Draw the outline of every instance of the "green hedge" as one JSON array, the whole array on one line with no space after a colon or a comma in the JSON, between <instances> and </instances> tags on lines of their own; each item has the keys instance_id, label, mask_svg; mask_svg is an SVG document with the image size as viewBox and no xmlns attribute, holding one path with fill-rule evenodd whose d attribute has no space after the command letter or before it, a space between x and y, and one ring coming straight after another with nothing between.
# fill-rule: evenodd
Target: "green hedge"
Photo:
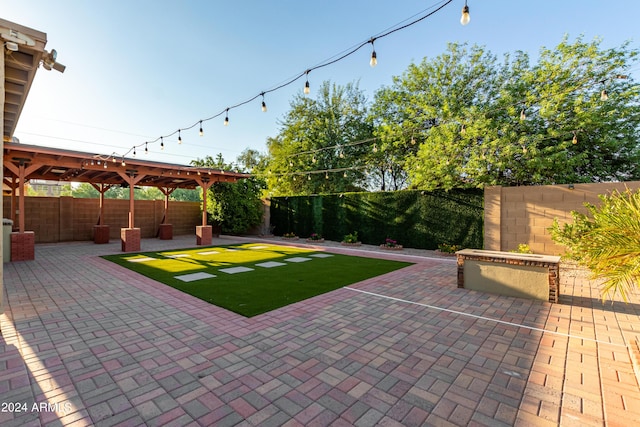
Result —
<instances>
[{"instance_id":1,"label":"green hedge","mask_svg":"<svg viewBox=\"0 0 640 427\"><path fill-rule=\"evenodd\" d=\"M275 226L274 233L280 235L291 232L301 237L307 237L313 233L318 233L330 240L341 241L344 235L357 231L361 242L368 244L382 244L388 236L406 247L429 249L436 249L440 243L456 244L466 248L483 248L483 191L476 189L465 190L439 191L427 192L416 190L409 190L393 192L375 192L349 193L338 195L279 197L271 198L271 225Z\"/></svg>"}]
</instances>

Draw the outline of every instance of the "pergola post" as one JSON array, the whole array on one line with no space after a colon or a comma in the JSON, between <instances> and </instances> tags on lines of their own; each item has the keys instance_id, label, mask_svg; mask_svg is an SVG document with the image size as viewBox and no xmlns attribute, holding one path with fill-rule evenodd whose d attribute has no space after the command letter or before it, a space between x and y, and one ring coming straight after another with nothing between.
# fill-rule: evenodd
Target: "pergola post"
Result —
<instances>
[{"instance_id":1,"label":"pergola post","mask_svg":"<svg viewBox=\"0 0 640 427\"><path fill-rule=\"evenodd\" d=\"M92 186L100 193L99 204L99 213L98 224L93 226L94 234L94 243L99 244L104 244L109 243L110 237L110 230L109 225L104 225L104 206L105 194L111 187L111 185L102 183L98 186L97 184L91 183Z\"/></svg>"},{"instance_id":2,"label":"pergola post","mask_svg":"<svg viewBox=\"0 0 640 427\"><path fill-rule=\"evenodd\" d=\"M173 192L176 188L163 187L159 187L160 191L164 194L164 208L163 217L161 223L159 227L158 235L161 240L171 240L173 236L172 224L167 223L169 207L169 197Z\"/></svg>"},{"instance_id":3,"label":"pergola post","mask_svg":"<svg viewBox=\"0 0 640 427\"><path fill-rule=\"evenodd\" d=\"M35 259L35 235L33 231L25 231L25 191L26 177L43 165L39 163L28 165L30 159L14 158L13 160L18 162L17 167L14 163L8 162L4 166L17 176L18 182L17 187L19 191L18 200L18 232L11 232L11 261L31 260Z\"/></svg>"},{"instance_id":4,"label":"pergola post","mask_svg":"<svg viewBox=\"0 0 640 427\"><path fill-rule=\"evenodd\" d=\"M121 228L121 250L124 252L128 252L139 251L141 247L141 229L135 227L135 204L134 189L135 185L143 179L145 175L136 175L137 171L133 170L128 170L126 174L119 171L118 174L128 183L130 191L128 221L128 228Z\"/></svg>"},{"instance_id":5,"label":"pergola post","mask_svg":"<svg viewBox=\"0 0 640 427\"><path fill-rule=\"evenodd\" d=\"M212 244L212 226L207 224L207 193L208 189L212 186L214 182L209 180L209 179L205 177L203 178L196 178L195 180L199 185L202 189L203 206L202 219L202 225L196 227L196 244L206 246Z\"/></svg>"}]
</instances>

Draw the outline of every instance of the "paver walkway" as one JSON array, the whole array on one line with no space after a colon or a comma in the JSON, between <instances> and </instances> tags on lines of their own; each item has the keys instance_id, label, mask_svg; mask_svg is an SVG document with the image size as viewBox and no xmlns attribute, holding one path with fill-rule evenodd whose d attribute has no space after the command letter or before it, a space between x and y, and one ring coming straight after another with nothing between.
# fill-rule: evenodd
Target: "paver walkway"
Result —
<instances>
[{"instance_id":1,"label":"paver walkway","mask_svg":"<svg viewBox=\"0 0 640 427\"><path fill-rule=\"evenodd\" d=\"M121 425L312 426L513 425L632 425L640 420L640 390L632 359L637 358L640 323L640 299L636 294L629 305L618 301L601 305L597 288L579 271L561 271L561 303L553 304L485 294L456 288L456 264L453 258L424 257L428 251L378 252L367 246L356 254L396 258L410 255L415 265L249 319L211 305L101 259L97 255L119 252L119 241L104 246L86 242L36 246L36 261L4 264L5 314L0 316L0 426ZM143 240L143 251L195 246L193 236L166 241ZM214 244L230 244L235 239L215 239ZM326 243L328 251L349 251Z\"/></svg>"}]
</instances>

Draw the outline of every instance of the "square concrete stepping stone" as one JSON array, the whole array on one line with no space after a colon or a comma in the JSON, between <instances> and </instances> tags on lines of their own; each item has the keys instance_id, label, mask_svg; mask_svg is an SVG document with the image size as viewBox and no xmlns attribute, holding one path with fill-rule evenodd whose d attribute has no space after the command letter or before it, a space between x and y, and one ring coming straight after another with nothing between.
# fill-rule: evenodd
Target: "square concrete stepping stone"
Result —
<instances>
[{"instance_id":1,"label":"square concrete stepping stone","mask_svg":"<svg viewBox=\"0 0 640 427\"><path fill-rule=\"evenodd\" d=\"M294 257L292 258L288 258L283 261L298 263L312 260L311 258L301 257Z\"/></svg>"},{"instance_id":2,"label":"square concrete stepping stone","mask_svg":"<svg viewBox=\"0 0 640 427\"><path fill-rule=\"evenodd\" d=\"M166 257L171 258L181 258L190 257L190 255L188 254L176 254L172 255L166 255Z\"/></svg>"},{"instance_id":3,"label":"square concrete stepping stone","mask_svg":"<svg viewBox=\"0 0 640 427\"><path fill-rule=\"evenodd\" d=\"M173 277L184 282L189 282L216 277L216 276L208 273L202 272L197 272L199 273L194 273L183 275L177 276Z\"/></svg>"},{"instance_id":4,"label":"square concrete stepping stone","mask_svg":"<svg viewBox=\"0 0 640 427\"><path fill-rule=\"evenodd\" d=\"M219 251L206 251L204 252L199 252L196 254L201 255L210 255L219 253Z\"/></svg>"},{"instance_id":5,"label":"square concrete stepping stone","mask_svg":"<svg viewBox=\"0 0 640 427\"><path fill-rule=\"evenodd\" d=\"M317 253L315 254L308 255L311 257L320 258L326 258L334 256L332 255L334 254L319 253Z\"/></svg>"},{"instance_id":6,"label":"square concrete stepping stone","mask_svg":"<svg viewBox=\"0 0 640 427\"><path fill-rule=\"evenodd\" d=\"M251 271L255 269L242 266L238 266L240 267L234 267L221 269L218 271L223 272L229 274L233 274Z\"/></svg>"},{"instance_id":7,"label":"square concrete stepping stone","mask_svg":"<svg viewBox=\"0 0 640 427\"><path fill-rule=\"evenodd\" d=\"M157 260L156 258L148 257L140 257L142 258L138 258L128 259L129 262L145 262Z\"/></svg>"},{"instance_id":8,"label":"square concrete stepping stone","mask_svg":"<svg viewBox=\"0 0 640 427\"><path fill-rule=\"evenodd\" d=\"M267 268L271 268L281 266L287 265L284 263L272 261L268 262L267 262L256 264L256 266Z\"/></svg>"}]
</instances>

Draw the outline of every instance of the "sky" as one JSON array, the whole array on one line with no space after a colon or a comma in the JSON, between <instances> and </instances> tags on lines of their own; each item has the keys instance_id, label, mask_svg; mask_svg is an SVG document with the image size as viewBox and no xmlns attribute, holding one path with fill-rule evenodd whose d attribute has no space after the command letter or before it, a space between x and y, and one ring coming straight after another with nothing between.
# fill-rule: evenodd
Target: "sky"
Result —
<instances>
[{"instance_id":1,"label":"sky","mask_svg":"<svg viewBox=\"0 0 640 427\"><path fill-rule=\"evenodd\" d=\"M448 0L397 0L393 2L376 0L273 1L163 0L0 0L0 18L47 33L47 49L57 49L58 61L67 67L65 73L38 69L15 133L21 143L68 149L103 155L130 156L134 145L139 159L188 165L191 160L222 154L229 163L248 147L265 153L267 138L276 136L294 95L302 93L305 77L264 97L268 112L261 112L262 96L228 112L229 126L223 126L226 109L276 87L386 31L428 13ZM634 18L640 15L640 0L467 0L472 21L465 27L459 23L464 0L454 0L431 17L374 42L379 65L370 68L371 45L367 45L348 58L309 73L311 96L324 80L340 85L355 82L371 102L377 89L393 84L393 77L402 75L409 65L444 53L449 42L479 44L498 56L515 51L528 52L534 60L542 47L553 48L567 35L571 41L582 35L588 42L599 36L603 48L617 47L626 41L639 48L640 36ZM199 121L222 114L203 123L204 136L198 136ZM640 66L630 69L636 81ZM178 145L176 130L180 129L183 143ZM156 139L172 134L164 139L165 150ZM144 153L145 141L150 152Z\"/></svg>"}]
</instances>

